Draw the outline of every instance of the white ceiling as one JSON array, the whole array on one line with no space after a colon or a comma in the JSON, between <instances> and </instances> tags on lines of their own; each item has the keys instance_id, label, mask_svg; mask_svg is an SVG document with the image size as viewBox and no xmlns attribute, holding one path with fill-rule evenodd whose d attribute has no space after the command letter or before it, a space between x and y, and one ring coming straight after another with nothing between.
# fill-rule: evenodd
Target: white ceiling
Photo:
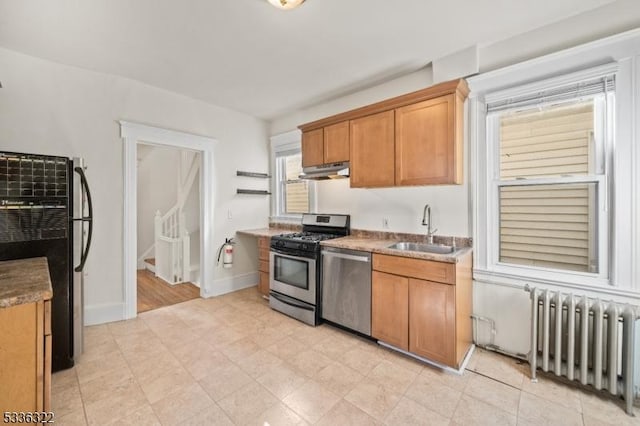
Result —
<instances>
[{"instance_id":1,"label":"white ceiling","mask_svg":"<svg viewBox=\"0 0 640 426\"><path fill-rule=\"evenodd\" d=\"M476 44L484 45L528 31L611 2L606 0L307 0L299 9L281 12L262 0L0 0L0 46L62 63L126 77L258 117L268 119L419 69L433 60Z\"/></svg>"}]
</instances>

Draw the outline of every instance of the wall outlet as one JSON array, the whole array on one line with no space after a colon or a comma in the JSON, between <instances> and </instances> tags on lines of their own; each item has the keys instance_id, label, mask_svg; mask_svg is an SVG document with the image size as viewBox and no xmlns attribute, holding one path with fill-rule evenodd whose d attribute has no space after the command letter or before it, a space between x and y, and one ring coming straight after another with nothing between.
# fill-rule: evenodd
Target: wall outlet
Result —
<instances>
[{"instance_id":1,"label":"wall outlet","mask_svg":"<svg viewBox=\"0 0 640 426\"><path fill-rule=\"evenodd\" d=\"M387 218L383 218L382 221L382 225L383 229L389 229L389 219Z\"/></svg>"}]
</instances>

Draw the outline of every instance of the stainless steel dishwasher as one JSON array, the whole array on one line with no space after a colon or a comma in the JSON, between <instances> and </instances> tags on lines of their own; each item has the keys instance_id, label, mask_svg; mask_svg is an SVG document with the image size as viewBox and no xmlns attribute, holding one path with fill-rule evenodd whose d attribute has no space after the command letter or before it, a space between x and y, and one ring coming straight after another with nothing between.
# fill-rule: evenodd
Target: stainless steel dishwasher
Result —
<instances>
[{"instance_id":1,"label":"stainless steel dishwasher","mask_svg":"<svg viewBox=\"0 0 640 426\"><path fill-rule=\"evenodd\" d=\"M324 319L369 336L371 335L371 253L360 251L325 247L322 251L322 296L321 315Z\"/></svg>"}]
</instances>

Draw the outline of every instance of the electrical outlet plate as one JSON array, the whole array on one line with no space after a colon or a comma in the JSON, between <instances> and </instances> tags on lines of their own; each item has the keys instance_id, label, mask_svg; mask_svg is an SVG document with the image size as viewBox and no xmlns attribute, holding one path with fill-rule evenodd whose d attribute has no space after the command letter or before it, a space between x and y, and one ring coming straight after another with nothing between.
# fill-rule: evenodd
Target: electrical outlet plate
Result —
<instances>
[{"instance_id":1,"label":"electrical outlet plate","mask_svg":"<svg viewBox=\"0 0 640 426\"><path fill-rule=\"evenodd\" d=\"M387 218L383 218L382 221L382 225L384 229L388 229L389 227L389 219Z\"/></svg>"}]
</instances>

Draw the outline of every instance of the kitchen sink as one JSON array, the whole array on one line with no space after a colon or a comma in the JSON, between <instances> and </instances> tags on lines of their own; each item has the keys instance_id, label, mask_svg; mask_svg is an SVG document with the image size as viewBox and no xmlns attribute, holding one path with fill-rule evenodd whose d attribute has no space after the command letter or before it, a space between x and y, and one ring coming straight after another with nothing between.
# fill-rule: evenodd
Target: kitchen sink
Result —
<instances>
[{"instance_id":1,"label":"kitchen sink","mask_svg":"<svg viewBox=\"0 0 640 426\"><path fill-rule=\"evenodd\" d=\"M446 254L454 252L455 248L451 246L446 245L434 244L418 243L408 242L399 242L387 247L390 249L405 251L414 251L430 253L442 254Z\"/></svg>"}]
</instances>

